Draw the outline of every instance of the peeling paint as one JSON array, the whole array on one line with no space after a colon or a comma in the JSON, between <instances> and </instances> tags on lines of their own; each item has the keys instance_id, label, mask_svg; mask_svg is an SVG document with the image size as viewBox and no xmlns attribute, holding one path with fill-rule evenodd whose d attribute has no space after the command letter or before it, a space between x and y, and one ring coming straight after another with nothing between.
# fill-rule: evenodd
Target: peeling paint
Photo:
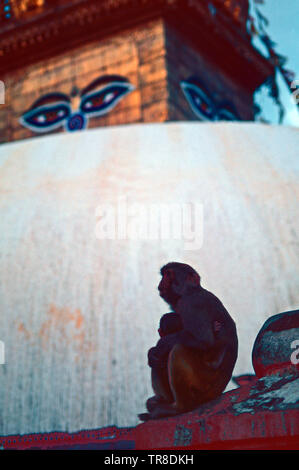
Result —
<instances>
[{"instance_id":1,"label":"peeling paint","mask_svg":"<svg viewBox=\"0 0 299 470\"><path fill-rule=\"evenodd\" d=\"M297 405L299 409L299 379L297 379L280 386L281 387L275 390L266 391L262 393L257 394L255 398L251 398L243 402L233 404L233 409L238 413L252 413L254 414L256 410L262 408L270 410L274 410L287 408L292 405ZM251 395L254 394L252 390ZM268 381L268 386L270 385Z\"/></svg>"},{"instance_id":2,"label":"peeling paint","mask_svg":"<svg viewBox=\"0 0 299 470\"><path fill-rule=\"evenodd\" d=\"M192 440L192 429L189 429L183 425L177 425L175 430L174 437L174 446L189 446Z\"/></svg>"}]
</instances>

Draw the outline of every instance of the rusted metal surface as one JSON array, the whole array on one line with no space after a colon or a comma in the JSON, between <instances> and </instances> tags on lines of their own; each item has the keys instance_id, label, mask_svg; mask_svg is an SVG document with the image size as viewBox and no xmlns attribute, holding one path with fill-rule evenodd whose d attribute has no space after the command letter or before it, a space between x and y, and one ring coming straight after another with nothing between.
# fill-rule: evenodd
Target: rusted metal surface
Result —
<instances>
[{"instance_id":1,"label":"rusted metal surface","mask_svg":"<svg viewBox=\"0 0 299 470\"><path fill-rule=\"evenodd\" d=\"M5 365L0 365L0 435L22 433L59 431L72 432L111 425L134 426L138 423L137 414L143 411L145 399L151 394L150 373L147 363L147 350L156 343L159 317L169 309L158 296L159 267L170 260L186 262L198 269L204 286L220 298L236 322L240 345L235 374L252 372L251 350L258 331L270 315L295 308L298 304L298 184L299 162L297 156L298 130L254 124L218 124L186 123L177 124L126 126L39 138L0 146L0 217L1 229L0 252L0 340L5 342ZM183 240L98 240L95 235L97 205L105 203L117 204L121 196L129 203L202 203L204 211L203 242L201 249L187 251ZM177 440L183 439L177 430Z\"/></svg>"}]
</instances>

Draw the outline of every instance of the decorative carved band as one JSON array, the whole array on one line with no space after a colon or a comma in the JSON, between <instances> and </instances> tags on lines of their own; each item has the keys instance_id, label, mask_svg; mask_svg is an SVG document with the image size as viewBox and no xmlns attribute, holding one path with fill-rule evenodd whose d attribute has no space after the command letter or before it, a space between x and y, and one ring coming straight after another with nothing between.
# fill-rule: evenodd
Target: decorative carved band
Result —
<instances>
[{"instance_id":1,"label":"decorative carved band","mask_svg":"<svg viewBox=\"0 0 299 470\"><path fill-rule=\"evenodd\" d=\"M19 17L0 29L0 73L2 74L11 70L65 51L64 44L68 44L70 49L94 39L98 39L122 29L134 26L143 21L168 15L179 16L182 23L192 23L195 36L202 23L219 37L223 38L242 59L255 65L255 69L259 68L262 75L269 76L269 65L251 45L247 34L239 27L221 10L211 10L211 4L216 7L225 0L213 0L206 2L198 0L75 0L71 2L67 0L15 0L14 7L19 9ZM37 8L36 15L21 20L22 12L25 16L28 6ZM233 0L244 4L248 0Z\"/></svg>"}]
</instances>

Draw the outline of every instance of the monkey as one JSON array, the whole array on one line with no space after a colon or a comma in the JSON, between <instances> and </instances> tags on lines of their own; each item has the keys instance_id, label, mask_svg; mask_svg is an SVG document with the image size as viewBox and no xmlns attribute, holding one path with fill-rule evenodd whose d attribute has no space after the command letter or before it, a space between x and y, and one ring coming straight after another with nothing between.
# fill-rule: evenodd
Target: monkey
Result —
<instances>
[{"instance_id":1,"label":"monkey","mask_svg":"<svg viewBox=\"0 0 299 470\"><path fill-rule=\"evenodd\" d=\"M158 341L156 347L152 348L148 351L148 364L151 368L151 380L153 389L156 395L148 399L146 405L148 410L152 410L156 405L158 403L163 403L170 402L174 399L170 389L167 371L167 364L168 356L172 346L171 340L173 335L162 341ZM161 338L164 338L183 329L182 321L180 315L173 312L165 314L161 317L158 332ZM158 351L158 361L155 355L155 351ZM160 391L160 382L162 382L162 388Z\"/></svg>"},{"instance_id":2,"label":"monkey","mask_svg":"<svg viewBox=\"0 0 299 470\"><path fill-rule=\"evenodd\" d=\"M190 266L184 263L170 262L161 268L161 274L162 278L158 286L160 297L169 304L173 312L162 316L160 323L162 335L156 346L148 350L148 364L151 368L152 385L155 395L147 400L146 405L148 413L138 414L139 418L143 421L176 415L193 410L202 404L217 398L223 391L231 378L238 354L238 342L236 324L220 300L212 293L202 287L200 275ZM177 328L171 328L163 333L163 317L166 324L171 315L175 315L174 320L178 322L177 315L181 321L177 323Z\"/></svg>"},{"instance_id":3,"label":"monkey","mask_svg":"<svg viewBox=\"0 0 299 470\"><path fill-rule=\"evenodd\" d=\"M162 317L161 316L158 332L161 338L169 334L175 333L182 329L183 325L182 326L182 321L180 315L173 312L172 312L164 314Z\"/></svg>"}]
</instances>

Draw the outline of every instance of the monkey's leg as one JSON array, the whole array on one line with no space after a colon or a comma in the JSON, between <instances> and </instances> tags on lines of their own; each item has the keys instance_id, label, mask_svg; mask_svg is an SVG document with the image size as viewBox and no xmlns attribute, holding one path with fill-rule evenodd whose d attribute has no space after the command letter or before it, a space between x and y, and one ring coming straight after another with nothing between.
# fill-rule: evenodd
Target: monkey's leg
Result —
<instances>
[{"instance_id":1,"label":"monkey's leg","mask_svg":"<svg viewBox=\"0 0 299 470\"><path fill-rule=\"evenodd\" d=\"M152 368L151 377L152 387L156 397L157 397L158 401L171 403L174 398L170 386L168 376L167 364L164 368Z\"/></svg>"},{"instance_id":2,"label":"monkey's leg","mask_svg":"<svg viewBox=\"0 0 299 470\"><path fill-rule=\"evenodd\" d=\"M149 398L146 403L146 407L149 413L142 413L138 415L139 419L142 421L146 421L152 419L151 416L155 409L158 407L169 404L173 402L174 398L172 394L168 379L168 373L167 366L163 368L152 368L151 373L151 378L153 390L155 394L154 396Z\"/></svg>"},{"instance_id":3,"label":"monkey's leg","mask_svg":"<svg viewBox=\"0 0 299 470\"><path fill-rule=\"evenodd\" d=\"M168 364L168 372L170 385L174 398L173 408L179 412L183 412L193 409L201 401L200 397L201 391L204 387L202 375L204 365L201 357L201 353L197 351L195 352L184 346L179 344L175 345L170 354Z\"/></svg>"},{"instance_id":4,"label":"monkey's leg","mask_svg":"<svg viewBox=\"0 0 299 470\"><path fill-rule=\"evenodd\" d=\"M195 352L181 345L176 344L169 355L168 364L168 373L170 386L174 399L172 403L158 404L147 419L155 419L163 417L172 416L186 412L196 408L200 403L205 401L205 386L201 372L204 366L203 361L199 352Z\"/></svg>"}]
</instances>

